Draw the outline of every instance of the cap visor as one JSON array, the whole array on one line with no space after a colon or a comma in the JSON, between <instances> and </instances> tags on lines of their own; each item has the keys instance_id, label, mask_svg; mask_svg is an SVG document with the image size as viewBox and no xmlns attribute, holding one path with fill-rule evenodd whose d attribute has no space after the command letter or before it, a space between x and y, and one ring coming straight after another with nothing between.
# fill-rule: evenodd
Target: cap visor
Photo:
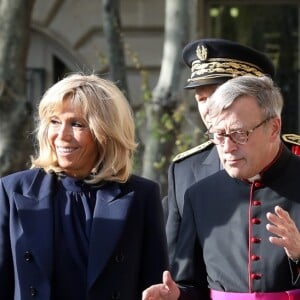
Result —
<instances>
[{"instance_id":1,"label":"cap visor","mask_svg":"<svg viewBox=\"0 0 300 300\"><path fill-rule=\"evenodd\" d=\"M219 78L200 79L196 81L189 82L184 88L185 89L194 89L194 88L207 85L222 84L226 81L232 78L230 77L217 77Z\"/></svg>"}]
</instances>

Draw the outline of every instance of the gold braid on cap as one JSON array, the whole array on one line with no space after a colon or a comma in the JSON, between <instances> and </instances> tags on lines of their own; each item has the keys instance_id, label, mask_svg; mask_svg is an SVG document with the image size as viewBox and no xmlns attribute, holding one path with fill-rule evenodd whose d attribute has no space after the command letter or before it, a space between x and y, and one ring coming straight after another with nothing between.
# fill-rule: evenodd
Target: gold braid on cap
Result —
<instances>
[{"instance_id":1,"label":"gold braid on cap","mask_svg":"<svg viewBox=\"0 0 300 300\"><path fill-rule=\"evenodd\" d=\"M235 77L245 75L249 75L262 76L264 75L258 67L253 64L242 62L244 61L235 60L231 59L231 60L226 59L210 58L207 63L202 63L204 62L200 60L196 60L192 63L191 72L191 77L187 82L192 82L201 79L206 79L220 77Z\"/></svg>"}]
</instances>

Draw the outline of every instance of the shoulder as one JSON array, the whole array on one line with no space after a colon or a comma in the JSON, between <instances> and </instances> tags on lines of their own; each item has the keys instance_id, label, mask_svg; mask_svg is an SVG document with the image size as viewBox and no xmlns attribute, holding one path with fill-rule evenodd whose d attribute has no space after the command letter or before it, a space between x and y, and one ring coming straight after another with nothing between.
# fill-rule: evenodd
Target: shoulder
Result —
<instances>
[{"instance_id":1,"label":"shoulder","mask_svg":"<svg viewBox=\"0 0 300 300\"><path fill-rule=\"evenodd\" d=\"M195 190L198 195L198 189L202 190L201 191L201 192L205 191L212 192L214 193L219 191L228 184L228 180L229 181L233 182L232 177L229 176L227 172L223 169L204 178L196 182L187 189L195 193ZM214 187L218 186L219 188L217 189Z\"/></svg>"},{"instance_id":2,"label":"shoulder","mask_svg":"<svg viewBox=\"0 0 300 300\"><path fill-rule=\"evenodd\" d=\"M161 204L161 202L160 187L158 183L154 181L141 176L136 175L132 174L126 182L121 185L121 190L125 193L134 193L135 195L135 199L137 199L142 202L147 203L150 201L152 203L157 203Z\"/></svg>"},{"instance_id":3,"label":"shoulder","mask_svg":"<svg viewBox=\"0 0 300 300\"><path fill-rule=\"evenodd\" d=\"M193 156L200 153L204 152L206 150L210 150L213 145L213 144L210 140L199 145L184 152L178 154L174 157L172 161L175 162L179 162L185 159Z\"/></svg>"},{"instance_id":4,"label":"shoulder","mask_svg":"<svg viewBox=\"0 0 300 300\"><path fill-rule=\"evenodd\" d=\"M2 181L15 181L19 179L29 179L35 177L41 170L42 169L38 169L34 168L35 169L32 169L20 171L13 173L7 175L1 178Z\"/></svg>"},{"instance_id":5,"label":"shoulder","mask_svg":"<svg viewBox=\"0 0 300 300\"><path fill-rule=\"evenodd\" d=\"M158 183L150 179L140 176L133 174L129 177L129 178L127 182L125 184L132 186L138 186L143 187L143 188L148 186L149 187L158 187L159 185Z\"/></svg>"},{"instance_id":6,"label":"shoulder","mask_svg":"<svg viewBox=\"0 0 300 300\"><path fill-rule=\"evenodd\" d=\"M33 184L32 183L37 181L38 178L40 182L41 181L44 181L43 180L47 174L43 169L37 168L33 168L35 169L32 169L16 172L5 176L1 178L1 182L6 186L12 188L19 186L25 187L29 187Z\"/></svg>"},{"instance_id":7,"label":"shoulder","mask_svg":"<svg viewBox=\"0 0 300 300\"><path fill-rule=\"evenodd\" d=\"M290 149L292 153L298 156L300 156L300 135L294 134L283 134L282 137L282 139L287 147Z\"/></svg>"}]
</instances>

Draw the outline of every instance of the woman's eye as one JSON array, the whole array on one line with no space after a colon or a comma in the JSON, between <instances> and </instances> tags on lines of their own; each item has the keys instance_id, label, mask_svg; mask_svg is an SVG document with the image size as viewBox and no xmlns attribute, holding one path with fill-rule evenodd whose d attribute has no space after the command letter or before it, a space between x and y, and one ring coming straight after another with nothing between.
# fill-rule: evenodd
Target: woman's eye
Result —
<instances>
[{"instance_id":1,"label":"woman's eye","mask_svg":"<svg viewBox=\"0 0 300 300\"><path fill-rule=\"evenodd\" d=\"M60 123L59 121L55 119L51 119L50 122L52 125L56 125Z\"/></svg>"},{"instance_id":2,"label":"woman's eye","mask_svg":"<svg viewBox=\"0 0 300 300\"><path fill-rule=\"evenodd\" d=\"M74 121L76 122L72 122L72 126L75 127L80 127L78 128L87 127L85 126L80 122Z\"/></svg>"}]
</instances>

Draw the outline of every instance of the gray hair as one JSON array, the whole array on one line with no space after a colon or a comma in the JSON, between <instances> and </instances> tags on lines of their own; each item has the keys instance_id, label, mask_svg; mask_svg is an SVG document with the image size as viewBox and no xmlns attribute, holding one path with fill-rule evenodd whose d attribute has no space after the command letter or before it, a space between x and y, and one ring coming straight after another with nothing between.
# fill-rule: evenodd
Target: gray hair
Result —
<instances>
[{"instance_id":1,"label":"gray hair","mask_svg":"<svg viewBox=\"0 0 300 300\"><path fill-rule=\"evenodd\" d=\"M280 118L283 106L283 98L279 89L272 80L272 79L266 76L257 77L249 75L241 76L229 80L217 88L217 90L207 99L207 105L210 116L215 117L221 114L223 110L229 108L234 102L234 101L243 96L250 96L256 99L257 103L265 117L266 118L278 117Z\"/></svg>"}]
</instances>

